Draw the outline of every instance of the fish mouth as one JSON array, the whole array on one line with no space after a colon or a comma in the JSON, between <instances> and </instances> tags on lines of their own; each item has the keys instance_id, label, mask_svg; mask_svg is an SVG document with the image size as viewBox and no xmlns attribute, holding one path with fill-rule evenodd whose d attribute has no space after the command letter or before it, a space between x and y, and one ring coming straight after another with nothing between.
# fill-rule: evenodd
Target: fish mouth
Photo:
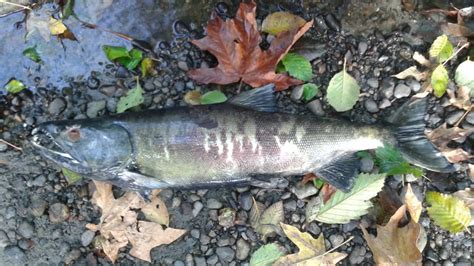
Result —
<instances>
[{"instance_id":1,"label":"fish mouth","mask_svg":"<svg viewBox=\"0 0 474 266\"><path fill-rule=\"evenodd\" d=\"M55 138L58 134L57 129L51 130L54 128L50 126L40 125L32 131L32 137L30 141L33 146L44 158L48 159L61 166L81 174L87 174L91 172L91 168L87 164L76 158L68 152L66 152L62 146L57 142Z\"/></svg>"}]
</instances>

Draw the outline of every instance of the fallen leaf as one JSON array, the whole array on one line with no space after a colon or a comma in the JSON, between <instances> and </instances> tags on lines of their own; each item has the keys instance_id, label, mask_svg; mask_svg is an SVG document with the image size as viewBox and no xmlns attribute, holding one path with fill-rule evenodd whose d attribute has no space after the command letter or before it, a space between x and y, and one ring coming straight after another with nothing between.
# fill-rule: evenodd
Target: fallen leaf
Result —
<instances>
[{"instance_id":1,"label":"fallen leaf","mask_svg":"<svg viewBox=\"0 0 474 266\"><path fill-rule=\"evenodd\" d=\"M417 68L416 66L412 66L395 75L392 75L392 77L394 77L398 79L405 79L409 77L413 77L414 78L418 81L422 81L427 79L428 75L428 73L426 72L420 72Z\"/></svg>"},{"instance_id":2,"label":"fallen leaf","mask_svg":"<svg viewBox=\"0 0 474 266\"><path fill-rule=\"evenodd\" d=\"M468 207L472 210L474 210L474 189L470 188L465 188L467 189L456 191L458 192L453 193L453 197L454 196L464 201Z\"/></svg>"},{"instance_id":3,"label":"fallen leaf","mask_svg":"<svg viewBox=\"0 0 474 266\"><path fill-rule=\"evenodd\" d=\"M303 26L306 22L304 19L288 12L276 12L269 15L263 20L262 25L262 31L273 35L277 35L280 33L293 30L296 30Z\"/></svg>"},{"instance_id":4,"label":"fallen leaf","mask_svg":"<svg viewBox=\"0 0 474 266\"><path fill-rule=\"evenodd\" d=\"M64 33L68 29L63 23L61 20L58 20L51 17L49 21L49 29L51 34L54 35L59 35Z\"/></svg>"},{"instance_id":5,"label":"fallen leaf","mask_svg":"<svg viewBox=\"0 0 474 266\"><path fill-rule=\"evenodd\" d=\"M376 149L375 154L375 163L380 167L380 171L389 175L407 174L411 174L415 176L415 177L419 177L423 175L423 170L418 167L410 165L403 157L401 153L394 147L387 144L383 146Z\"/></svg>"},{"instance_id":6,"label":"fallen leaf","mask_svg":"<svg viewBox=\"0 0 474 266\"><path fill-rule=\"evenodd\" d=\"M380 207L375 210L377 224L386 224L389 220L403 204L402 200L400 196L396 190L388 186L384 186L382 190L378 194L378 199L376 207Z\"/></svg>"},{"instance_id":7,"label":"fallen leaf","mask_svg":"<svg viewBox=\"0 0 474 266\"><path fill-rule=\"evenodd\" d=\"M303 176L303 180L302 178L301 184L304 185L309 182L317 179L318 177L312 173L308 173Z\"/></svg>"},{"instance_id":8,"label":"fallen leaf","mask_svg":"<svg viewBox=\"0 0 474 266\"><path fill-rule=\"evenodd\" d=\"M436 59L438 63L442 63L448 59L453 53L453 47L446 34L443 34L435 39L431 46L429 50L430 57L435 58L437 58Z\"/></svg>"},{"instance_id":9,"label":"fallen leaf","mask_svg":"<svg viewBox=\"0 0 474 266\"><path fill-rule=\"evenodd\" d=\"M81 180L82 178L83 177L79 174L73 171L66 168L62 168L62 172L67 181L69 185L73 184Z\"/></svg>"},{"instance_id":10,"label":"fallen leaf","mask_svg":"<svg viewBox=\"0 0 474 266\"><path fill-rule=\"evenodd\" d=\"M190 105L200 105L201 103L201 96L202 96L200 91L198 90L191 90L193 91L189 91L185 94L184 99L185 102Z\"/></svg>"},{"instance_id":11,"label":"fallen leaf","mask_svg":"<svg viewBox=\"0 0 474 266\"><path fill-rule=\"evenodd\" d=\"M471 74L474 73L474 61L468 60L467 60L463 62L456 68L455 77L456 84L459 86L466 87L469 89L471 98L472 97L474 97L474 75Z\"/></svg>"},{"instance_id":12,"label":"fallen leaf","mask_svg":"<svg viewBox=\"0 0 474 266\"><path fill-rule=\"evenodd\" d=\"M280 246L274 243L270 243L272 244L267 244L262 246L252 254L250 261L250 266L270 266L277 260L281 257L285 255L285 249Z\"/></svg>"},{"instance_id":13,"label":"fallen leaf","mask_svg":"<svg viewBox=\"0 0 474 266\"><path fill-rule=\"evenodd\" d=\"M345 258L348 254L337 252L326 253L325 241L323 234L320 234L318 238L314 239L309 233L303 233L293 226L281 223L281 226L286 236L297 246L299 250L297 253L288 255L280 258L273 265L277 266L282 265L333 265Z\"/></svg>"},{"instance_id":14,"label":"fallen leaf","mask_svg":"<svg viewBox=\"0 0 474 266\"><path fill-rule=\"evenodd\" d=\"M412 58L421 65L424 66L429 67L431 66L431 62L424 56L420 53L416 51L415 51Z\"/></svg>"},{"instance_id":15,"label":"fallen leaf","mask_svg":"<svg viewBox=\"0 0 474 266\"><path fill-rule=\"evenodd\" d=\"M333 186L328 183L325 183L321 189L321 196L322 194L323 203L326 203L332 196L337 190L337 188Z\"/></svg>"},{"instance_id":16,"label":"fallen leaf","mask_svg":"<svg viewBox=\"0 0 474 266\"><path fill-rule=\"evenodd\" d=\"M329 83L327 90L327 95L326 95L328 103L338 112L342 112L350 110L355 105L359 98L360 92L360 88L355 79L351 75L346 72L345 63L343 69L343 70L332 77Z\"/></svg>"},{"instance_id":17,"label":"fallen leaf","mask_svg":"<svg viewBox=\"0 0 474 266\"><path fill-rule=\"evenodd\" d=\"M207 92L201 96L200 101L201 104L205 105L209 104L213 104L222 103L227 101L227 97L222 92L218 90L213 90L215 91L211 91Z\"/></svg>"},{"instance_id":18,"label":"fallen leaf","mask_svg":"<svg viewBox=\"0 0 474 266\"><path fill-rule=\"evenodd\" d=\"M468 160L474 157L474 155L471 154L467 152L460 148L455 148L457 149L453 149L441 152L443 153L443 154L449 162L453 163L457 163Z\"/></svg>"},{"instance_id":19,"label":"fallen leaf","mask_svg":"<svg viewBox=\"0 0 474 266\"><path fill-rule=\"evenodd\" d=\"M471 99L471 94L474 89L472 91L469 87L465 86L459 86L455 93L450 90L447 91L449 98L449 102L454 106L460 109L468 110L472 108L474 106L471 102L470 97Z\"/></svg>"},{"instance_id":20,"label":"fallen leaf","mask_svg":"<svg viewBox=\"0 0 474 266\"><path fill-rule=\"evenodd\" d=\"M249 216L250 220L250 224L255 230L257 232L261 234L263 240L265 240L269 235L274 233L281 234L280 224L284 219L284 214L283 205L282 201L277 202L267 208L266 209L264 204L260 203L253 199L253 204Z\"/></svg>"},{"instance_id":21,"label":"fallen leaf","mask_svg":"<svg viewBox=\"0 0 474 266\"><path fill-rule=\"evenodd\" d=\"M9 93L15 94L20 92L26 88L26 87L22 82L15 79L11 79L5 86L4 89Z\"/></svg>"},{"instance_id":22,"label":"fallen leaf","mask_svg":"<svg viewBox=\"0 0 474 266\"><path fill-rule=\"evenodd\" d=\"M33 61L37 63L39 63L41 62L41 58L39 54L36 49L36 46L34 46L25 49L22 54L27 57Z\"/></svg>"},{"instance_id":23,"label":"fallen leaf","mask_svg":"<svg viewBox=\"0 0 474 266\"><path fill-rule=\"evenodd\" d=\"M275 84L277 90L283 90L293 85L297 85L302 83L301 81L290 77L284 74L278 74L274 72L277 64L289 50L294 43L312 26L313 21L308 22L298 29L280 33L276 37L271 43L269 49L264 51L260 49L261 36L257 29L256 17L256 4L253 2L249 3L241 3L236 15L234 19L223 20L214 13L208 22L207 29L207 36L199 40L193 40L192 43L201 49L208 51L216 57L219 63L217 67L213 68L204 68L189 70L188 76L200 83L209 84L209 83L226 84L237 82L241 80L246 83L255 88L271 83Z\"/></svg>"},{"instance_id":24,"label":"fallen leaf","mask_svg":"<svg viewBox=\"0 0 474 266\"><path fill-rule=\"evenodd\" d=\"M408 184L407 189L404 200L411 217L415 223L418 223L422 210L422 204L421 202L413 192L412 187L411 189L411 184Z\"/></svg>"},{"instance_id":25,"label":"fallen leaf","mask_svg":"<svg viewBox=\"0 0 474 266\"><path fill-rule=\"evenodd\" d=\"M461 232L466 230L471 221L471 213L465 202L451 195L442 194L438 192L430 191L426 193L426 202L431 206L427 208L428 215L432 218L434 222L442 228L449 231L453 233Z\"/></svg>"},{"instance_id":26,"label":"fallen leaf","mask_svg":"<svg viewBox=\"0 0 474 266\"><path fill-rule=\"evenodd\" d=\"M470 134L474 133L474 128L469 129L465 129L458 127L453 127L447 128L447 124L445 123L428 133L427 134L428 139L441 151L449 150L448 144L452 141L456 141L463 142Z\"/></svg>"},{"instance_id":27,"label":"fallen leaf","mask_svg":"<svg viewBox=\"0 0 474 266\"><path fill-rule=\"evenodd\" d=\"M307 81L311 80L312 76L312 68L311 64L306 58L301 55L300 55L293 53L288 53L283 57L281 61L286 70L291 76L296 78L300 80Z\"/></svg>"},{"instance_id":28,"label":"fallen leaf","mask_svg":"<svg viewBox=\"0 0 474 266\"><path fill-rule=\"evenodd\" d=\"M126 95L120 98L117 104L117 113L121 113L133 107L134 107L138 106L144 102L143 90L140 85L139 79L137 76L136 82L136 86L135 88L128 91Z\"/></svg>"},{"instance_id":29,"label":"fallen leaf","mask_svg":"<svg viewBox=\"0 0 474 266\"><path fill-rule=\"evenodd\" d=\"M164 204L157 196L158 192L156 190L151 193L151 202L145 202L136 192L127 192L121 197L116 199L112 192L112 185L108 184L104 182L94 181L96 189L94 193L91 201L101 209L101 215L99 224L87 224L86 227L93 231L100 231L101 235L105 238L101 245L104 252L113 263L117 258L119 249L125 246L130 242L132 246L130 253L133 256L150 262L150 250L155 247L164 244L168 244L174 241L183 235L187 231L179 229L175 229L168 227L164 230L162 225L167 225L169 221L168 213ZM138 215L137 210L141 210L149 221L138 220Z\"/></svg>"},{"instance_id":30,"label":"fallen leaf","mask_svg":"<svg viewBox=\"0 0 474 266\"><path fill-rule=\"evenodd\" d=\"M155 64L153 60L152 59L147 57L148 58L144 58L141 63L141 67L142 77L144 78L148 76L156 76L157 74L157 72L154 67L155 67Z\"/></svg>"},{"instance_id":31,"label":"fallen leaf","mask_svg":"<svg viewBox=\"0 0 474 266\"><path fill-rule=\"evenodd\" d=\"M439 97L443 96L447 89L447 86L449 82L449 78L448 73L444 65L441 64L437 67L436 67L431 76L431 85L433 89L435 97L436 95L439 99Z\"/></svg>"},{"instance_id":32,"label":"fallen leaf","mask_svg":"<svg viewBox=\"0 0 474 266\"><path fill-rule=\"evenodd\" d=\"M404 218L406 210L406 205L402 205L390 219L388 223L384 226L377 225L377 237L370 235L364 227L361 227L364 237L372 252L377 265L422 265L422 254L417 245L421 230L421 226L412 220L406 225L402 227L399 227L400 220Z\"/></svg>"},{"instance_id":33,"label":"fallen leaf","mask_svg":"<svg viewBox=\"0 0 474 266\"><path fill-rule=\"evenodd\" d=\"M49 27L49 21L50 17L43 13L39 13L32 11L34 12L29 12L26 21L26 27L27 33L25 38L28 39L36 32L46 41L50 41L51 33Z\"/></svg>"},{"instance_id":34,"label":"fallen leaf","mask_svg":"<svg viewBox=\"0 0 474 266\"><path fill-rule=\"evenodd\" d=\"M313 83L307 83L303 85L303 99L308 102L314 98L319 91L319 86Z\"/></svg>"}]
</instances>

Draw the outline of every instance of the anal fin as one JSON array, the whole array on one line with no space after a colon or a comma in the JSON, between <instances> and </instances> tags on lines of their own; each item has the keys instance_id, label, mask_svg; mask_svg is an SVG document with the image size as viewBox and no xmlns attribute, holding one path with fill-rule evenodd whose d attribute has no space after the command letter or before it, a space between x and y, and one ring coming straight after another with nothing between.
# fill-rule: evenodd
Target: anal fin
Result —
<instances>
[{"instance_id":1,"label":"anal fin","mask_svg":"<svg viewBox=\"0 0 474 266\"><path fill-rule=\"evenodd\" d=\"M360 166L360 161L358 157L353 153L347 153L337 157L330 162L313 171L315 175L316 175L326 181L333 186L345 192L349 192L353 186L355 178L359 172Z\"/></svg>"}]
</instances>

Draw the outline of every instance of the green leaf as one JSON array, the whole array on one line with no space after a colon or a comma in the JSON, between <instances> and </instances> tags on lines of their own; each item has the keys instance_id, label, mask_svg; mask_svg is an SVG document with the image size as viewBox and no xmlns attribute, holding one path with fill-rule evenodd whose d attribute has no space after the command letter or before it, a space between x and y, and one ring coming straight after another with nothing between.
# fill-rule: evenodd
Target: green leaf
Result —
<instances>
[{"instance_id":1,"label":"green leaf","mask_svg":"<svg viewBox=\"0 0 474 266\"><path fill-rule=\"evenodd\" d=\"M39 63L41 62L41 58L36 49L36 46L32 47L30 47L24 50L22 54L27 57L33 61L37 63Z\"/></svg>"},{"instance_id":2,"label":"green leaf","mask_svg":"<svg viewBox=\"0 0 474 266\"><path fill-rule=\"evenodd\" d=\"M83 177L79 174L73 171L66 168L62 168L62 172L66 179L69 185L73 184L81 180Z\"/></svg>"},{"instance_id":3,"label":"green leaf","mask_svg":"<svg viewBox=\"0 0 474 266\"><path fill-rule=\"evenodd\" d=\"M448 81L449 83L449 78L448 73L445 67L441 64L433 71L431 78L431 83L435 96L439 97L443 96L447 89Z\"/></svg>"},{"instance_id":4,"label":"green leaf","mask_svg":"<svg viewBox=\"0 0 474 266\"><path fill-rule=\"evenodd\" d=\"M285 67L282 62L283 61L279 61L276 67L276 68L275 72L278 73L285 73L286 71Z\"/></svg>"},{"instance_id":5,"label":"green leaf","mask_svg":"<svg viewBox=\"0 0 474 266\"><path fill-rule=\"evenodd\" d=\"M145 76L153 75L154 71L155 71L154 68L155 64L153 60L150 58L144 58L141 63L141 67L142 77L147 77Z\"/></svg>"},{"instance_id":6,"label":"green leaf","mask_svg":"<svg viewBox=\"0 0 474 266\"><path fill-rule=\"evenodd\" d=\"M298 29L306 23L304 19L288 12L276 12L269 15L264 19L262 23L262 27L261 31L268 33L272 35L276 35L282 32Z\"/></svg>"},{"instance_id":7,"label":"green leaf","mask_svg":"<svg viewBox=\"0 0 474 266\"><path fill-rule=\"evenodd\" d=\"M131 58L131 56L128 51L126 47L113 46L107 45L103 45L102 47L105 54L108 59L113 62L117 59L120 58Z\"/></svg>"},{"instance_id":8,"label":"green leaf","mask_svg":"<svg viewBox=\"0 0 474 266\"><path fill-rule=\"evenodd\" d=\"M333 76L333 78L331 79L327 89L327 98L328 102L336 111L341 112L347 111L351 109L356 103L359 97L360 92L360 88L355 79L346 72L345 67L342 71Z\"/></svg>"},{"instance_id":9,"label":"green leaf","mask_svg":"<svg viewBox=\"0 0 474 266\"><path fill-rule=\"evenodd\" d=\"M313 184L316 188L321 189L325 182L321 179L319 178L315 178L317 179L313 179Z\"/></svg>"},{"instance_id":10,"label":"green leaf","mask_svg":"<svg viewBox=\"0 0 474 266\"><path fill-rule=\"evenodd\" d=\"M312 76L312 67L310 62L304 57L300 55L293 53L289 53L283 57L282 62L287 72L292 76L296 78L304 81L308 81L311 80Z\"/></svg>"},{"instance_id":11,"label":"green leaf","mask_svg":"<svg viewBox=\"0 0 474 266\"><path fill-rule=\"evenodd\" d=\"M389 175L410 174L420 178L423 174L423 170L418 167L412 166L403 158L401 154L397 149L392 146L385 144L384 146L376 149L375 153L376 161L375 159L376 164L380 167L380 171Z\"/></svg>"},{"instance_id":12,"label":"green leaf","mask_svg":"<svg viewBox=\"0 0 474 266\"><path fill-rule=\"evenodd\" d=\"M143 91L143 90L140 85L138 77L137 78L137 84L135 88L129 91L128 92L126 96L120 98L117 104L117 113L121 113L133 107L138 106L144 102Z\"/></svg>"},{"instance_id":13,"label":"green leaf","mask_svg":"<svg viewBox=\"0 0 474 266\"><path fill-rule=\"evenodd\" d=\"M455 74L455 80L458 86L464 86L470 89L470 96L474 98L474 61L468 60L467 60L463 62L457 67Z\"/></svg>"},{"instance_id":14,"label":"green leaf","mask_svg":"<svg viewBox=\"0 0 474 266\"><path fill-rule=\"evenodd\" d=\"M285 255L285 254L280 246L274 243L270 243L272 244L267 244L262 246L252 254L250 261L250 265L253 266L269 266L271 265L277 260L281 257Z\"/></svg>"},{"instance_id":15,"label":"green leaf","mask_svg":"<svg viewBox=\"0 0 474 266\"><path fill-rule=\"evenodd\" d=\"M453 233L457 233L466 230L471 220L471 215L470 210L463 201L457 198L450 195L443 194L436 192L431 191L426 193L426 199L427 203L432 206L427 208L428 214L434 221L438 225L442 228L449 231Z\"/></svg>"},{"instance_id":16,"label":"green leaf","mask_svg":"<svg viewBox=\"0 0 474 266\"><path fill-rule=\"evenodd\" d=\"M15 79L11 79L5 86L5 90L10 93L15 94L21 92L24 88L25 90L25 85L21 82Z\"/></svg>"},{"instance_id":17,"label":"green leaf","mask_svg":"<svg viewBox=\"0 0 474 266\"><path fill-rule=\"evenodd\" d=\"M226 101L227 101L227 97L221 91L215 90L214 91L210 91L201 96L201 104L205 104L203 105L209 104L213 104L222 103Z\"/></svg>"},{"instance_id":18,"label":"green leaf","mask_svg":"<svg viewBox=\"0 0 474 266\"><path fill-rule=\"evenodd\" d=\"M137 49L133 48L133 49L129 51L130 57L123 57L115 59L118 61L118 62L129 70L134 70L138 65L141 61L143 57L143 52Z\"/></svg>"},{"instance_id":19,"label":"green leaf","mask_svg":"<svg viewBox=\"0 0 474 266\"><path fill-rule=\"evenodd\" d=\"M448 59L453 53L453 47L449 40L448 39L447 35L443 34L435 39L429 51L430 57L435 58L436 58L438 63L442 63Z\"/></svg>"},{"instance_id":20,"label":"green leaf","mask_svg":"<svg viewBox=\"0 0 474 266\"><path fill-rule=\"evenodd\" d=\"M313 213L314 210L307 208L307 213L308 221L316 220L324 223L333 224L344 224L349 222L353 219L357 219L361 216L366 214L369 208L373 206L370 199L376 196L381 190L384 185L384 181L386 176L385 174L360 174L356 180L354 186L350 192L344 194L341 190L336 191L332 197L324 204L320 205L320 208Z\"/></svg>"},{"instance_id":21,"label":"green leaf","mask_svg":"<svg viewBox=\"0 0 474 266\"><path fill-rule=\"evenodd\" d=\"M319 90L319 86L316 85L312 83L307 83L303 85L303 98L305 101L309 101L313 98L315 97Z\"/></svg>"},{"instance_id":22,"label":"green leaf","mask_svg":"<svg viewBox=\"0 0 474 266\"><path fill-rule=\"evenodd\" d=\"M74 0L66 0L66 2L63 7L62 10L62 17L63 19L67 19L70 16L74 14L73 7L74 9Z\"/></svg>"}]
</instances>

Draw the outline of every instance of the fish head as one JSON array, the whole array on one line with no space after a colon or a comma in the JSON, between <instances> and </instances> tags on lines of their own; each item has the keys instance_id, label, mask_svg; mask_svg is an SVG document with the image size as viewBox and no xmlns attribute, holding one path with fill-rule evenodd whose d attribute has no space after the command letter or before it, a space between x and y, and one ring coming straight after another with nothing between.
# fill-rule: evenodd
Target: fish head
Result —
<instances>
[{"instance_id":1,"label":"fish head","mask_svg":"<svg viewBox=\"0 0 474 266\"><path fill-rule=\"evenodd\" d=\"M117 124L102 121L72 120L70 121L62 121L48 122L40 124L33 132L32 144L40 153L44 157L63 167L67 168L81 174L93 174L109 170L119 169L130 162L132 154L132 146L127 129Z\"/></svg>"}]
</instances>

